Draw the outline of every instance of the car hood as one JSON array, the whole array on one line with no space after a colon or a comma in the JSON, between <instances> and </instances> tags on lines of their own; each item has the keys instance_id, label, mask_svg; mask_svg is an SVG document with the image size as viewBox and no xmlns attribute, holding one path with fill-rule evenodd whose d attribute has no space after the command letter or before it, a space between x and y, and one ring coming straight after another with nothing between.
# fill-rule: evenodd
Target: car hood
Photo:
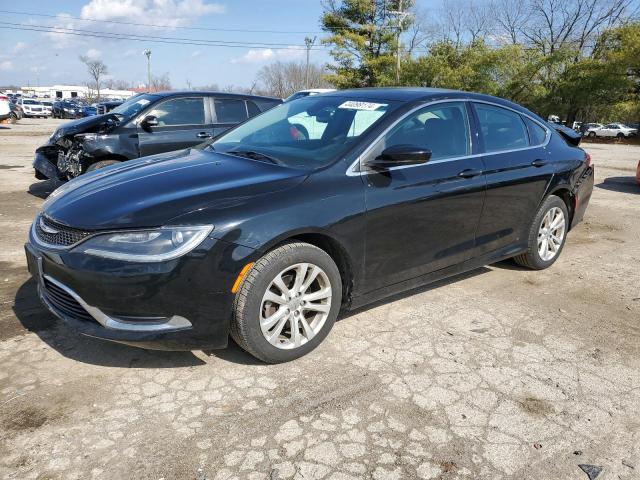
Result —
<instances>
[{"instance_id":1,"label":"car hood","mask_svg":"<svg viewBox=\"0 0 640 480\"><path fill-rule=\"evenodd\" d=\"M56 130L55 136L58 137L78 134L79 133L88 133L97 130L100 126L104 125L108 118L108 115L96 115L98 116L87 117L67 122ZM76 111L82 111L82 108L77 108Z\"/></svg>"},{"instance_id":2,"label":"car hood","mask_svg":"<svg viewBox=\"0 0 640 480\"><path fill-rule=\"evenodd\" d=\"M81 176L69 182L52 193L43 206L44 213L53 220L71 227L89 230L152 227L166 225L174 218L196 211L218 206L231 205L235 207L244 202L264 201L264 195L287 189L299 184L306 178L307 172L277 165L198 149L188 149L138 159Z\"/></svg>"}]
</instances>

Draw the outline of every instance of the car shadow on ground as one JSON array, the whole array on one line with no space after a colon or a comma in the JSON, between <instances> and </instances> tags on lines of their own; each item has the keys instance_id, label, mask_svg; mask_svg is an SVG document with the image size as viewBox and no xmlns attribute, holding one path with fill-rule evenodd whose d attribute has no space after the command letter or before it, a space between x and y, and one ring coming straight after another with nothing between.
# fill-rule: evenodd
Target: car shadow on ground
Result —
<instances>
[{"instance_id":1,"label":"car shadow on ground","mask_svg":"<svg viewBox=\"0 0 640 480\"><path fill-rule=\"evenodd\" d=\"M34 196L42 199L46 199L53 191L65 182L55 179L51 179L49 180L41 181L31 184L28 189L28 193Z\"/></svg>"},{"instance_id":2,"label":"car shadow on ground","mask_svg":"<svg viewBox=\"0 0 640 480\"><path fill-rule=\"evenodd\" d=\"M32 278L20 286L16 294L13 309L15 315L25 329L34 332L44 342L62 355L73 360L89 364L111 367L128 368L174 368L195 366L205 364L205 362L189 351L159 351L143 349L96 339L78 334L66 327L63 322L54 317L39 301L36 283Z\"/></svg>"},{"instance_id":3,"label":"car shadow on ground","mask_svg":"<svg viewBox=\"0 0 640 480\"><path fill-rule=\"evenodd\" d=\"M635 177L631 176L618 176L614 177L608 177L602 182L596 185L596 187L612 191L623 193L640 194L640 186L636 181Z\"/></svg>"},{"instance_id":4,"label":"car shadow on ground","mask_svg":"<svg viewBox=\"0 0 640 480\"><path fill-rule=\"evenodd\" d=\"M13 307L14 313L24 328L37 334L45 343L65 357L84 363L103 366L125 368L173 368L202 365L206 363L191 352L162 351L148 350L110 342L80 335L68 328L42 305L38 298L36 282L30 279L18 289ZM483 267L391 296L351 311L341 313L336 321L341 321L370 309L403 299L490 272L492 268ZM205 355L215 357L227 362L245 365L265 365L247 353L230 339L226 349L203 351ZM509 262L500 262L496 267L501 268Z\"/></svg>"}]
</instances>

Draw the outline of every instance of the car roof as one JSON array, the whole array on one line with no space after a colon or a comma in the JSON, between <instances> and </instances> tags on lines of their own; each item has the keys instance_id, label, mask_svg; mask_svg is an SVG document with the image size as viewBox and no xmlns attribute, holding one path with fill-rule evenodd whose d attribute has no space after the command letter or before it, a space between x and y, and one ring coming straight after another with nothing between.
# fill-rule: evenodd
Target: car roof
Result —
<instances>
[{"instance_id":1,"label":"car roof","mask_svg":"<svg viewBox=\"0 0 640 480\"><path fill-rule=\"evenodd\" d=\"M200 95L223 97L230 98L268 100L281 101L281 99L273 97L261 96L248 94L223 92L202 90L186 90L184 91L173 91L151 92L149 94L164 97L177 96Z\"/></svg>"},{"instance_id":2,"label":"car roof","mask_svg":"<svg viewBox=\"0 0 640 480\"><path fill-rule=\"evenodd\" d=\"M463 91L437 88L415 87L385 87L383 88L360 88L343 90L339 90L323 94L323 96L348 96L357 97L358 99L376 101L397 101L409 103L414 102L419 102L442 99L466 99L484 101L490 102L510 108L532 116L541 122L546 123L536 114L517 104L507 100L489 95Z\"/></svg>"}]
</instances>

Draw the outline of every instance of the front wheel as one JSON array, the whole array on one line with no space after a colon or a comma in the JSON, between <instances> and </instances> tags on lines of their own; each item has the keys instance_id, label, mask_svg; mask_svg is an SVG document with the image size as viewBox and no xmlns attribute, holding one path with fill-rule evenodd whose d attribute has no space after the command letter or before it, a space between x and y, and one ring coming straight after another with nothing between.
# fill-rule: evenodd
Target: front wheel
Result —
<instances>
[{"instance_id":1,"label":"front wheel","mask_svg":"<svg viewBox=\"0 0 640 480\"><path fill-rule=\"evenodd\" d=\"M340 310L342 294L342 280L338 269L332 258L323 250L307 243L296 242L285 244L266 254L252 266L237 292L234 304L234 314L231 329L231 336L244 350L266 363L280 363L290 361L309 353L321 343L330 331Z\"/></svg>"},{"instance_id":2,"label":"front wheel","mask_svg":"<svg viewBox=\"0 0 640 480\"><path fill-rule=\"evenodd\" d=\"M104 161L99 161L92 164L87 168L87 172L91 172L108 166L120 163L120 161L116 160L102 160Z\"/></svg>"},{"instance_id":3,"label":"front wheel","mask_svg":"<svg viewBox=\"0 0 640 480\"><path fill-rule=\"evenodd\" d=\"M593 132L589 132L588 135L589 137L594 138L596 135L596 133L592 131Z\"/></svg>"},{"instance_id":4,"label":"front wheel","mask_svg":"<svg viewBox=\"0 0 640 480\"><path fill-rule=\"evenodd\" d=\"M526 252L513 258L520 265L537 270L548 268L557 260L564 246L569 223L568 211L564 201L555 195L550 195L543 203L537 212L530 228L528 239L528 248Z\"/></svg>"},{"instance_id":5,"label":"front wheel","mask_svg":"<svg viewBox=\"0 0 640 480\"><path fill-rule=\"evenodd\" d=\"M622 139L626 137L625 136L622 132L620 132L616 135L618 139Z\"/></svg>"}]
</instances>

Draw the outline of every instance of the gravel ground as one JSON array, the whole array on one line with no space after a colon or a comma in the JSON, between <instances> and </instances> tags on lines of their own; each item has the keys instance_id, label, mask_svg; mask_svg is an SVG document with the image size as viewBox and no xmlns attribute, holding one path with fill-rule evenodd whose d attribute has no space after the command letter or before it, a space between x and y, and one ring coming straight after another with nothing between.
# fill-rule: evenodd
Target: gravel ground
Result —
<instances>
[{"instance_id":1,"label":"gravel ground","mask_svg":"<svg viewBox=\"0 0 640 480\"><path fill-rule=\"evenodd\" d=\"M270 366L260 364L234 346L214 352L152 352L81 337L61 325L38 302L33 281L28 278L22 247L30 222L53 185L35 181L30 165L34 148L45 140L59 120L24 120L16 126L0 126L0 224L4 240L0 260L0 478L11 479L331 479L374 478L587 479L601 468L598 479L640 479L640 221L640 188L632 182L640 146L586 144L596 164L596 188L584 222L570 233L562 258L549 270L531 273L505 261L371 306L340 319L325 342L311 355L289 364Z\"/></svg>"}]
</instances>

